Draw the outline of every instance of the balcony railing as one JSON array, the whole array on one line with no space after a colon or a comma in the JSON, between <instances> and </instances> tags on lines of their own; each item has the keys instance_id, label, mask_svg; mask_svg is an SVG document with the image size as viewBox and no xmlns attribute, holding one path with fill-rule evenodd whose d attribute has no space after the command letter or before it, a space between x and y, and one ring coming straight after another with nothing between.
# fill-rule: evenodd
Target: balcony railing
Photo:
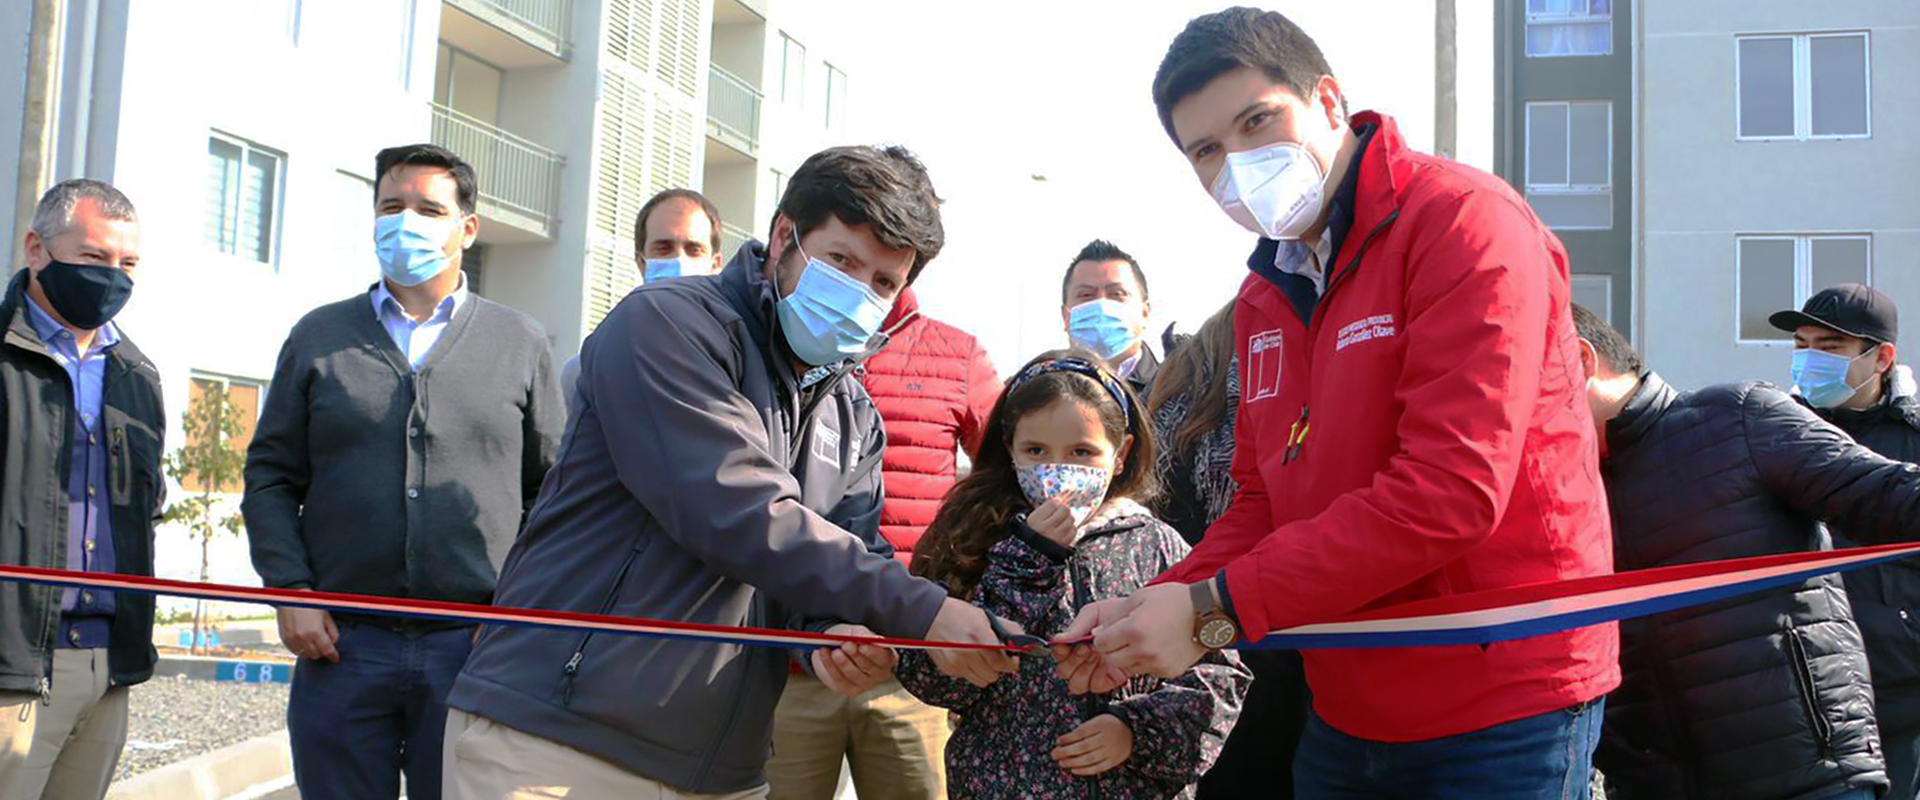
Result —
<instances>
[{"instance_id":1,"label":"balcony railing","mask_svg":"<svg viewBox=\"0 0 1920 800\"><path fill-rule=\"evenodd\" d=\"M708 135L748 155L754 155L757 149L762 94L743 79L715 66L710 66L710 77L708 91Z\"/></svg>"},{"instance_id":2,"label":"balcony railing","mask_svg":"<svg viewBox=\"0 0 1920 800\"><path fill-rule=\"evenodd\" d=\"M433 112L431 141L456 153L474 166L480 189L480 211L483 215L547 238L553 237L556 218L559 174L565 160L553 151L448 107L431 103Z\"/></svg>"},{"instance_id":3,"label":"balcony railing","mask_svg":"<svg viewBox=\"0 0 1920 800\"><path fill-rule=\"evenodd\" d=\"M729 223L722 223L722 259L729 262L742 246L756 237L751 231Z\"/></svg>"},{"instance_id":4,"label":"balcony railing","mask_svg":"<svg viewBox=\"0 0 1920 800\"><path fill-rule=\"evenodd\" d=\"M570 43L568 33L570 25L572 0L446 0L452 5L550 55L564 60L570 56Z\"/></svg>"}]
</instances>

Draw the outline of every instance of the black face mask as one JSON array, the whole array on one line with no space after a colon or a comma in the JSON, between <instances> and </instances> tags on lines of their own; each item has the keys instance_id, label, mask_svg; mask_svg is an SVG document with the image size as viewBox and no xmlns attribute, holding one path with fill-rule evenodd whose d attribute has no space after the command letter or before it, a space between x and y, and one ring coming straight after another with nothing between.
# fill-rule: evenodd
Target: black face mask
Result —
<instances>
[{"instance_id":1,"label":"black face mask","mask_svg":"<svg viewBox=\"0 0 1920 800\"><path fill-rule=\"evenodd\" d=\"M84 330L93 330L105 325L122 309L130 297L133 286L132 278L123 270L115 266L74 264L53 260L35 276L54 311L69 324Z\"/></svg>"}]
</instances>

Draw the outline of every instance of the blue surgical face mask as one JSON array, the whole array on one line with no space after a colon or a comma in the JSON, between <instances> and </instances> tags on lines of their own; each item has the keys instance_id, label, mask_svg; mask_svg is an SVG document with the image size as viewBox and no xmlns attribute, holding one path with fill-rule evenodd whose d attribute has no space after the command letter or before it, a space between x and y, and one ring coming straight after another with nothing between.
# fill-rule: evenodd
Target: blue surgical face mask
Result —
<instances>
[{"instance_id":1,"label":"blue surgical face mask","mask_svg":"<svg viewBox=\"0 0 1920 800\"><path fill-rule=\"evenodd\" d=\"M1870 348L1867 352L1852 358L1814 349L1796 349L1792 353L1791 379L1800 393L1809 403L1818 408L1835 408L1851 400L1860 389L1847 383L1847 374L1853 362L1873 354L1875 349Z\"/></svg>"},{"instance_id":2,"label":"blue surgical face mask","mask_svg":"<svg viewBox=\"0 0 1920 800\"><path fill-rule=\"evenodd\" d=\"M777 312L783 335L796 356L805 363L816 366L831 364L861 356L885 322L889 307L875 292L831 265L809 257L800 249L797 230L794 239L795 250L808 261L793 293L777 302Z\"/></svg>"},{"instance_id":3,"label":"blue surgical face mask","mask_svg":"<svg viewBox=\"0 0 1920 800\"><path fill-rule=\"evenodd\" d=\"M434 277L445 269L448 259L444 249L463 217L431 218L406 209L398 213L379 216L375 222L375 244L383 275L400 286L416 286Z\"/></svg>"},{"instance_id":4,"label":"blue surgical face mask","mask_svg":"<svg viewBox=\"0 0 1920 800\"><path fill-rule=\"evenodd\" d=\"M1069 311L1069 338L1074 345L1085 348L1105 360L1110 360L1127 351L1139 341L1142 321L1136 308L1113 300L1101 299L1074 306Z\"/></svg>"},{"instance_id":5,"label":"blue surgical face mask","mask_svg":"<svg viewBox=\"0 0 1920 800\"><path fill-rule=\"evenodd\" d=\"M682 256L676 258L660 259L645 259L643 275L645 282L651 283L658 280L682 277L692 275L708 274L711 270L711 260Z\"/></svg>"}]
</instances>

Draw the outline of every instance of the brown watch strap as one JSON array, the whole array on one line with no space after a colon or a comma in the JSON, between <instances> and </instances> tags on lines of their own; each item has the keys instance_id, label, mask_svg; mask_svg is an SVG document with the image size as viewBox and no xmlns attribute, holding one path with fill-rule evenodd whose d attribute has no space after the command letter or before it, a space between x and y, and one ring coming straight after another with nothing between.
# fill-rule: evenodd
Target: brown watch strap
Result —
<instances>
[{"instance_id":1,"label":"brown watch strap","mask_svg":"<svg viewBox=\"0 0 1920 800\"><path fill-rule=\"evenodd\" d=\"M1190 585L1190 591L1196 619L1205 618L1219 610L1218 605L1214 597L1210 580L1196 583Z\"/></svg>"}]
</instances>

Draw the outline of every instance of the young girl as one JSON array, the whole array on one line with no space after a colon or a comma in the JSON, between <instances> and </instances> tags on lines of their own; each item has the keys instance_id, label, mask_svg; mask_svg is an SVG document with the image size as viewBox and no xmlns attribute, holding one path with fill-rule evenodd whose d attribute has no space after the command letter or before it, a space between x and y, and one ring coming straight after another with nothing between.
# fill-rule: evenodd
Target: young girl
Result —
<instances>
[{"instance_id":1,"label":"young girl","mask_svg":"<svg viewBox=\"0 0 1920 800\"><path fill-rule=\"evenodd\" d=\"M1065 629L1081 606L1125 594L1142 586L1189 553L1180 535L1139 504L1153 495L1155 462L1150 426L1141 419L1137 398L1090 354L1075 350L1050 353L1026 365L1011 381L993 412L973 472L951 490L914 555L912 570L1033 635L1047 638ZM983 688L940 674L923 651L904 652L897 677L921 701L956 711L960 721L946 748L949 792L956 800L1007 798L1190 798L1234 722L1250 676L1232 653L1214 653L1173 681L1140 676L1110 695L1072 695L1044 652L1024 656L1020 671Z\"/></svg>"}]
</instances>

